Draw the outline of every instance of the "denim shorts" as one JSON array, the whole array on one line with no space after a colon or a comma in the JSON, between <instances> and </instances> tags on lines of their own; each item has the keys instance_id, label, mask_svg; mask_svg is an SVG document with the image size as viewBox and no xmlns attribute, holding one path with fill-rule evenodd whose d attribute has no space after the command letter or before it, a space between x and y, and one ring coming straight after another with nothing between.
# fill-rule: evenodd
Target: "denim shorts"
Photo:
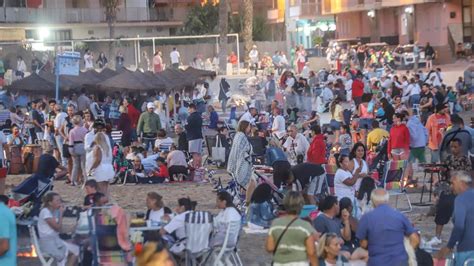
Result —
<instances>
[{"instance_id":1,"label":"denim shorts","mask_svg":"<svg viewBox=\"0 0 474 266\"><path fill-rule=\"evenodd\" d=\"M372 129L372 123L373 119L369 118L360 118L359 123L359 129L368 129L368 130Z\"/></svg>"},{"instance_id":2,"label":"denim shorts","mask_svg":"<svg viewBox=\"0 0 474 266\"><path fill-rule=\"evenodd\" d=\"M333 119L331 119L330 122L330 126L333 131L336 130L340 130L341 126L341 123Z\"/></svg>"}]
</instances>

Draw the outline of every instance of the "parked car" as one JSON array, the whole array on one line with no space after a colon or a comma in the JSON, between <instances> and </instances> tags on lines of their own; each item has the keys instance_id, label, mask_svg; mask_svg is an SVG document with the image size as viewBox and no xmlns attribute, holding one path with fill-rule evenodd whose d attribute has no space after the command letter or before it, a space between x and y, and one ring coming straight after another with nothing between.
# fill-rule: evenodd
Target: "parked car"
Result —
<instances>
[{"instance_id":1,"label":"parked car","mask_svg":"<svg viewBox=\"0 0 474 266\"><path fill-rule=\"evenodd\" d=\"M394 58L395 64L397 68L409 68L414 66L415 60L414 54L413 51L414 45L402 45L404 46L399 46L394 49L392 54ZM425 47L419 46L420 52L420 57L418 63L419 66L424 65L426 64L424 48Z\"/></svg>"}]
</instances>

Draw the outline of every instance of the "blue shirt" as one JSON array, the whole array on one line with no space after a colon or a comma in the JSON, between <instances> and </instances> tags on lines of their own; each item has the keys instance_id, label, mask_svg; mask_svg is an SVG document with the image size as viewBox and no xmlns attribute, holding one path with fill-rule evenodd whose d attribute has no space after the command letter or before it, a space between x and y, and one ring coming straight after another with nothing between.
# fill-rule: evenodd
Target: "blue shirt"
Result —
<instances>
[{"instance_id":1,"label":"blue shirt","mask_svg":"<svg viewBox=\"0 0 474 266\"><path fill-rule=\"evenodd\" d=\"M471 203L474 202L474 189L471 188L456 197L454 206L453 219L454 226L449 240L447 246L447 247L452 248L458 243L457 248L457 252L474 251L474 205Z\"/></svg>"},{"instance_id":2,"label":"blue shirt","mask_svg":"<svg viewBox=\"0 0 474 266\"><path fill-rule=\"evenodd\" d=\"M210 120L208 128L213 129L217 129L218 117L218 115L216 111L212 111L210 114Z\"/></svg>"},{"instance_id":3,"label":"blue shirt","mask_svg":"<svg viewBox=\"0 0 474 266\"><path fill-rule=\"evenodd\" d=\"M413 116L407 121L407 126L409 130L410 136L410 147L413 148L417 148L424 147L427 145L428 141L428 134L427 130L423 125L417 116Z\"/></svg>"},{"instance_id":4,"label":"blue shirt","mask_svg":"<svg viewBox=\"0 0 474 266\"><path fill-rule=\"evenodd\" d=\"M368 246L369 258L368 265L370 266L391 265L397 265L408 262L408 256L405 250L404 243L404 237L410 235L415 231L408 218L387 204L383 204L378 206L372 211L363 215L359 223L356 237L361 240L368 240Z\"/></svg>"},{"instance_id":5,"label":"blue shirt","mask_svg":"<svg viewBox=\"0 0 474 266\"><path fill-rule=\"evenodd\" d=\"M2 256L0 256L0 265L5 266L17 266L17 239L16 222L15 217L12 211L4 204L0 202L0 239L7 239L9 242L9 250Z\"/></svg>"}]
</instances>

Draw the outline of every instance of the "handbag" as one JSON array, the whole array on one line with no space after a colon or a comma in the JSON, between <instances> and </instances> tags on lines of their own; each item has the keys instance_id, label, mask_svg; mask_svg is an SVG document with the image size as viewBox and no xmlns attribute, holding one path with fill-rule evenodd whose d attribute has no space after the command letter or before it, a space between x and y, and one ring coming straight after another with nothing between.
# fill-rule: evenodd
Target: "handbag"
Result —
<instances>
[{"instance_id":1,"label":"handbag","mask_svg":"<svg viewBox=\"0 0 474 266\"><path fill-rule=\"evenodd\" d=\"M279 237L276 242L274 252L273 250L273 255L274 257L278 249L279 244L281 241L284 235L287 231L290 226L299 218L297 217L295 217L285 228L282 233ZM273 266L274 264L273 259L271 265Z\"/></svg>"},{"instance_id":2,"label":"handbag","mask_svg":"<svg viewBox=\"0 0 474 266\"><path fill-rule=\"evenodd\" d=\"M212 152L212 157L213 161L225 162L225 157L226 159L225 153L226 155L226 151L225 147L222 147L219 137L218 135L216 138L216 146L214 147L212 147L211 154Z\"/></svg>"}]
</instances>

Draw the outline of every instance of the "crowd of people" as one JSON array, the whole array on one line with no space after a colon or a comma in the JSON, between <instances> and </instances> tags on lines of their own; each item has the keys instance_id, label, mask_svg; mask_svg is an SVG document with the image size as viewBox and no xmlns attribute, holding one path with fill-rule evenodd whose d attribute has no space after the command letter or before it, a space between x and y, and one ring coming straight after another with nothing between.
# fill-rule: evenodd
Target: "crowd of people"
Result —
<instances>
[{"instance_id":1,"label":"crowd of people","mask_svg":"<svg viewBox=\"0 0 474 266\"><path fill-rule=\"evenodd\" d=\"M221 244L227 223L243 221L250 226L269 229L265 249L273 255L274 265L337 265L346 261L362 261L372 265L406 265L411 260L423 261L427 254L420 244L420 236L427 233L416 230L408 218L389 205L389 192L384 189L384 173L375 166L379 160L406 161L407 168L400 180L403 185L426 186L417 179L417 170L425 163L437 164L441 169L443 178L435 184L436 205L435 216L436 232L429 244L440 245L443 227L453 218L454 227L448 243L435 256L444 257L456 247L457 264L474 257L474 211L468 203L474 199L472 184L472 168L474 157L474 131L459 115L460 111L472 109L470 89L460 77L456 84L445 84L441 68L403 73L388 72L379 76L367 65L348 62L343 68L316 72L309 69L303 47L297 47L294 59L294 72L281 51L277 51L271 61L276 70L270 69L259 85L264 97L253 98L240 116L232 102L229 117L221 118L209 99L206 83L198 83L191 96L186 95L173 101L164 94L141 96L117 92L102 98L84 90L64 96L61 101L45 98L32 100L27 108L13 107L5 127L6 136L0 136L8 155L12 146L22 149L28 144L41 143L44 153L39 159L38 169L34 175L57 180L63 179L72 186L84 184L87 195L83 206L107 206L111 198L110 183L127 182L150 184L188 180L202 182L210 182L204 167L203 155L208 154L229 172L242 191L241 204L235 205L235 197L216 183L217 194L216 205L221 211L215 218L213 245ZM50 192L44 198L38 224L40 245L59 262L65 263L69 255L78 256L77 245L59 239L64 206L58 193ZM183 252L171 243L186 238L185 216L195 210L196 203L188 198L179 198L176 210L167 209L160 194L152 192L146 195L147 220L166 223L159 232L161 237L169 240L169 249L175 256ZM112 215L118 225L119 245L125 251L131 250L123 210L117 206ZM253 168L260 163L273 168L272 185L260 181ZM219 98L224 116L232 89L224 79L219 85ZM318 206L314 216L299 218L305 205ZM255 46L250 55L257 76L260 62ZM278 210L272 195L275 186L284 196ZM179 51L172 51L172 68L180 65ZM0 244L0 258L11 251ZM102 54L96 62L106 66L107 60ZM208 137L216 137L215 147L209 147ZM14 237L0 235L0 242ZM8 212L0 203L0 212ZM330 121L322 120L328 112ZM332 181L326 177L333 173Z\"/></svg>"}]
</instances>

